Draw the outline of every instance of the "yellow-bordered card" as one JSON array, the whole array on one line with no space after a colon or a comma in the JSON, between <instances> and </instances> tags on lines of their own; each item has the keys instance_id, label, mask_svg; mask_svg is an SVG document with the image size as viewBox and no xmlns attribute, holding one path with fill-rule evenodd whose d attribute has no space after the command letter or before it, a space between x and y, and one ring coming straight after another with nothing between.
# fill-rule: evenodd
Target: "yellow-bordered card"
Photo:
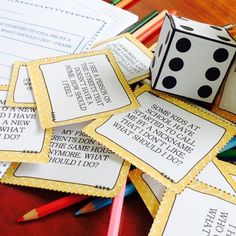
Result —
<instances>
[{"instance_id":1,"label":"yellow-bordered card","mask_svg":"<svg viewBox=\"0 0 236 236\"><path fill-rule=\"evenodd\" d=\"M139 107L137 101L114 58L112 53L108 50L94 52L77 54L32 61L27 64L32 85L41 124L42 128L49 128L81 122L122 112Z\"/></svg>"},{"instance_id":2,"label":"yellow-bordered card","mask_svg":"<svg viewBox=\"0 0 236 236\"><path fill-rule=\"evenodd\" d=\"M223 161L221 161L221 164L227 173L229 173L229 174L233 179L235 182L235 186L234 184L235 188L236 191L236 164L231 163Z\"/></svg>"},{"instance_id":3,"label":"yellow-bordered card","mask_svg":"<svg viewBox=\"0 0 236 236\"><path fill-rule=\"evenodd\" d=\"M87 134L103 144L134 165L138 168L150 175L165 186L177 192L182 191L186 186L223 147L235 133L235 127L231 125L225 120L209 114L199 108L165 94L154 91L150 92L150 86L144 86L135 91L141 107L136 110L96 120L83 129Z\"/></svg>"},{"instance_id":4,"label":"yellow-bordered card","mask_svg":"<svg viewBox=\"0 0 236 236\"><path fill-rule=\"evenodd\" d=\"M226 118L235 123L236 123L236 108L235 104L236 96L236 57L235 57L230 69L229 73L222 86L213 104L212 111Z\"/></svg>"},{"instance_id":5,"label":"yellow-bordered card","mask_svg":"<svg viewBox=\"0 0 236 236\"><path fill-rule=\"evenodd\" d=\"M20 107L36 107L32 89L31 82L29 78L26 62L16 62L13 67L11 78L10 82L7 96L6 103L7 106Z\"/></svg>"},{"instance_id":6,"label":"yellow-bordered card","mask_svg":"<svg viewBox=\"0 0 236 236\"><path fill-rule=\"evenodd\" d=\"M48 162L49 148L51 139L52 131L51 129L41 129L37 113L36 112L36 108L21 108L9 107L5 106L7 90L0 90L0 161L17 162Z\"/></svg>"},{"instance_id":7,"label":"yellow-bordered card","mask_svg":"<svg viewBox=\"0 0 236 236\"><path fill-rule=\"evenodd\" d=\"M54 129L54 134L52 138L50 152L49 163L45 164L14 163L12 164L3 178L3 182L8 183L27 186L43 188L60 191L74 193L108 197L113 197L119 193L127 178L130 165L129 163L119 157L111 151L86 135L81 130L87 122L85 123L74 124L62 127L58 127Z\"/></svg>"},{"instance_id":8,"label":"yellow-bordered card","mask_svg":"<svg viewBox=\"0 0 236 236\"><path fill-rule=\"evenodd\" d=\"M236 196L236 184L234 180L231 175L227 172L222 163L222 162L214 158L213 161L209 162L207 165L200 173L196 178L196 180L197 180L208 185L226 192L234 196Z\"/></svg>"},{"instance_id":9,"label":"yellow-bordered card","mask_svg":"<svg viewBox=\"0 0 236 236\"><path fill-rule=\"evenodd\" d=\"M137 82L150 76L149 68L153 57L153 53L129 33L124 34L99 43L93 46L92 50L110 49L112 52L120 68L129 84Z\"/></svg>"},{"instance_id":10,"label":"yellow-bordered card","mask_svg":"<svg viewBox=\"0 0 236 236\"><path fill-rule=\"evenodd\" d=\"M165 188L164 186L145 173L138 169L133 169L135 170L130 171L129 176L130 179L133 183L139 193L141 197L148 209L153 218L156 216L158 208L160 204Z\"/></svg>"},{"instance_id":11,"label":"yellow-bordered card","mask_svg":"<svg viewBox=\"0 0 236 236\"><path fill-rule=\"evenodd\" d=\"M233 197L221 191L220 193L214 188L208 186L196 181L194 181L191 185L184 190L181 194L177 194L170 190L166 190L159 208L158 212L148 236L174 236L178 235L185 236L217 236L221 235L228 236L236 235L236 197Z\"/></svg>"}]
</instances>

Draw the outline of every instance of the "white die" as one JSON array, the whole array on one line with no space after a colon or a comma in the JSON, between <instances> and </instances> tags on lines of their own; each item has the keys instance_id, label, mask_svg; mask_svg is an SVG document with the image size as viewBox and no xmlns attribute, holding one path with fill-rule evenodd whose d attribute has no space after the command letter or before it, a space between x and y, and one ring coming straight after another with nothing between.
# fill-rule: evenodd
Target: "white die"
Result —
<instances>
[{"instance_id":1,"label":"white die","mask_svg":"<svg viewBox=\"0 0 236 236\"><path fill-rule=\"evenodd\" d=\"M189 98L206 102L212 103L223 80L231 64L236 51L236 43L224 28L210 25L179 17L174 16L167 14L165 18L156 48L154 58L150 67L152 80L152 87L155 89L171 93Z\"/></svg>"}]
</instances>

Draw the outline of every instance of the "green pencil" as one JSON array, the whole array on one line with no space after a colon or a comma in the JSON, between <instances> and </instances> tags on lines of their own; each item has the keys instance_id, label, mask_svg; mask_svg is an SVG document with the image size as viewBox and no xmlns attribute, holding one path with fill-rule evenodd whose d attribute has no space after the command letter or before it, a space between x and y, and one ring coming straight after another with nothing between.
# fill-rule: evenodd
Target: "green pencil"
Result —
<instances>
[{"instance_id":1,"label":"green pencil","mask_svg":"<svg viewBox=\"0 0 236 236\"><path fill-rule=\"evenodd\" d=\"M127 32L131 33L131 34L133 33L144 25L156 16L158 15L158 11L156 10L154 10L146 16L144 18L137 22L128 29Z\"/></svg>"},{"instance_id":2,"label":"green pencil","mask_svg":"<svg viewBox=\"0 0 236 236\"><path fill-rule=\"evenodd\" d=\"M112 0L111 4L114 5L115 5L121 1L122 0Z\"/></svg>"}]
</instances>

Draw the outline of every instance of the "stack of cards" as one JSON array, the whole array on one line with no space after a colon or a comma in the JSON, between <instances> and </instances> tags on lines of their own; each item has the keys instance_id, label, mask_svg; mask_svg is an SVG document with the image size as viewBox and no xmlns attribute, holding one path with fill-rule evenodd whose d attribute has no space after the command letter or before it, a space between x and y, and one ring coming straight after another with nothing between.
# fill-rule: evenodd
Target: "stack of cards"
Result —
<instances>
[{"instance_id":1,"label":"stack of cards","mask_svg":"<svg viewBox=\"0 0 236 236\"><path fill-rule=\"evenodd\" d=\"M128 175L136 187L154 219L149 235L201 235L205 236L222 235L236 235L236 166L219 161L216 156L236 133L235 125L216 114L187 101L152 89L149 85L143 85L142 80L150 77L149 68L153 55L151 51L128 34L124 34L93 46L91 50L83 53L15 63L9 90L1 91L1 108L0 119L1 125L0 160L13 162L2 179L2 183L7 183L96 196L113 197L119 193ZM130 164L137 168L129 172ZM133 84L138 86L132 91Z\"/></svg>"},{"instance_id":2,"label":"stack of cards","mask_svg":"<svg viewBox=\"0 0 236 236\"><path fill-rule=\"evenodd\" d=\"M92 120L126 112L138 108L139 104L135 95L128 85L149 77L149 68L152 58L152 54L148 49L129 34L125 34L100 43L92 48L89 52L64 56L42 59L26 62L17 62L14 66L9 90L2 91L1 108L2 146L1 150L3 154L0 160L13 162L1 182L68 192L107 197L112 197L117 195L127 179L130 164L111 150L104 146L97 140L93 139L82 131Z\"/></svg>"}]
</instances>

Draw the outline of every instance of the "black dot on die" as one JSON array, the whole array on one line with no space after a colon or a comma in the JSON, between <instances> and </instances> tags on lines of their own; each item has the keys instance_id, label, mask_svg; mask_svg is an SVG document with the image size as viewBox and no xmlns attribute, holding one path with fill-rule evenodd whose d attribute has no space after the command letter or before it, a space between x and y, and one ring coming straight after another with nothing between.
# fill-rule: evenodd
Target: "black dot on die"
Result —
<instances>
[{"instance_id":1,"label":"black dot on die","mask_svg":"<svg viewBox=\"0 0 236 236\"><path fill-rule=\"evenodd\" d=\"M190 31L194 31L194 29L188 26L182 25L179 26L186 30Z\"/></svg>"},{"instance_id":2,"label":"black dot on die","mask_svg":"<svg viewBox=\"0 0 236 236\"><path fill-rule=\"evenodd\" d=\"M214 67L213 67L211 68L210 68L206 71L205 76L209 81L213 81L217 80L220 76L220 70L218 68Z\"/></svg>"},{"instance_id":3,"label":"black dot on die","mask_svg":"<svg viewBox=\"0 0 236 236\"><path fill-rule=\"evenodd\" d=\"M191 47L191 41L189 39L185 38L182 38L178 40L176 44L176 48L178 51L183 53L188 51Z\"/></svg>"},{"instance_id":4,"label":"black dot on die","mask_svg":"<svg viewBox=\"0 0 236 236\"><path fill-rule=\"evenodd\" d=\"M205 98L209 97L212 93L212 88L210 86L204 85L205 86L201 86L198 90L198 94L201 98Z\"/></svg>"},{"instance_id":5,"label":"black dot on die","mask_svg":"<svg viewBox=\"0 0 236 236\"><path fill-rule=\"evenodd\" d=\"M183 17L180 16L176 17L182 20L189 21L189 20Z\"/></svg>"},{"instance_id":6,"label":"black dot on die","mask_svg":"<svg viewBox=\"0 0 236 236\"><path fill-rule=\"evenodd\" d=\"M163 45L162 43L161 45L158 52L158 57L160 57L162 51Z\"/></svg>"},{"instance_id":7,"label":"black dot on die","mask_svg":"<svg viewBox=\"0 0 236 236\"><path fill-rule=\"evenodd\" d=\"M222 31L222 28L215 26L210 26L211 28L219 31Z\"/></svg>"},{"instance_id":8,"label":"black dot on die","mask_svg":"<svg viewBox=\"0 0 236 236\"><path fill-rule=\"evenodd\" d=\"M155 58L156 60L155 54L152 61L152 69L154 67L155 63Z\"/></svg>"},{"instance_id":9,"label":"black dot on die","mask_svg":"<svg viewBox=\"0 0 236 236\"><path fill-rule=\"evenodd\" d=\"M184 63L182 59L180 58L174 58L170 60L169 64L169 68L173 71L178 71L182 69L184 65Z\"/></svg>"},{"instance_id":10,"label":"black dot on die","mask_svg":"<svg viewBox=\"0 0 236 236\"><path fill-rule=\"evenodd\" d=\"M227 60L229 55L228 51L227 50L223 48L220 48L218 49L214 52L213 57L216 62L223 62Z\"/></svg>"},{"instance_id":11,"label":"black dot on die","mask_svg":"<svg viewBox=\"0 0 236 236\"><path fill-rule=\"evenodd\" d=\"M169 31L166 37L165 43L166 45L169 39L170 33L170 31Z\"/></svg>"},{"instance_id":12,"label":"black dot on die","mask_svg":"<svg viewBox=\"0 0 236 236\"><path fill-rule=\"evenodd\" d=\"M228 38L221 36L217 35L218 38L224 41L232 41L230 40L232 39Z\"/></svg>"},{"instance_id":13,"label":"black dot on die","mask_svg":"<svg viewBox=\"0 0 236 236\"><path fill-rule=\"evenodd\" d=\"M171 76L168 76L164 78L162 82L163 87L165 87L167 89L171 89L175 87L177 83L177 81L175 77Z\"/></svg>"}]
</instances>

